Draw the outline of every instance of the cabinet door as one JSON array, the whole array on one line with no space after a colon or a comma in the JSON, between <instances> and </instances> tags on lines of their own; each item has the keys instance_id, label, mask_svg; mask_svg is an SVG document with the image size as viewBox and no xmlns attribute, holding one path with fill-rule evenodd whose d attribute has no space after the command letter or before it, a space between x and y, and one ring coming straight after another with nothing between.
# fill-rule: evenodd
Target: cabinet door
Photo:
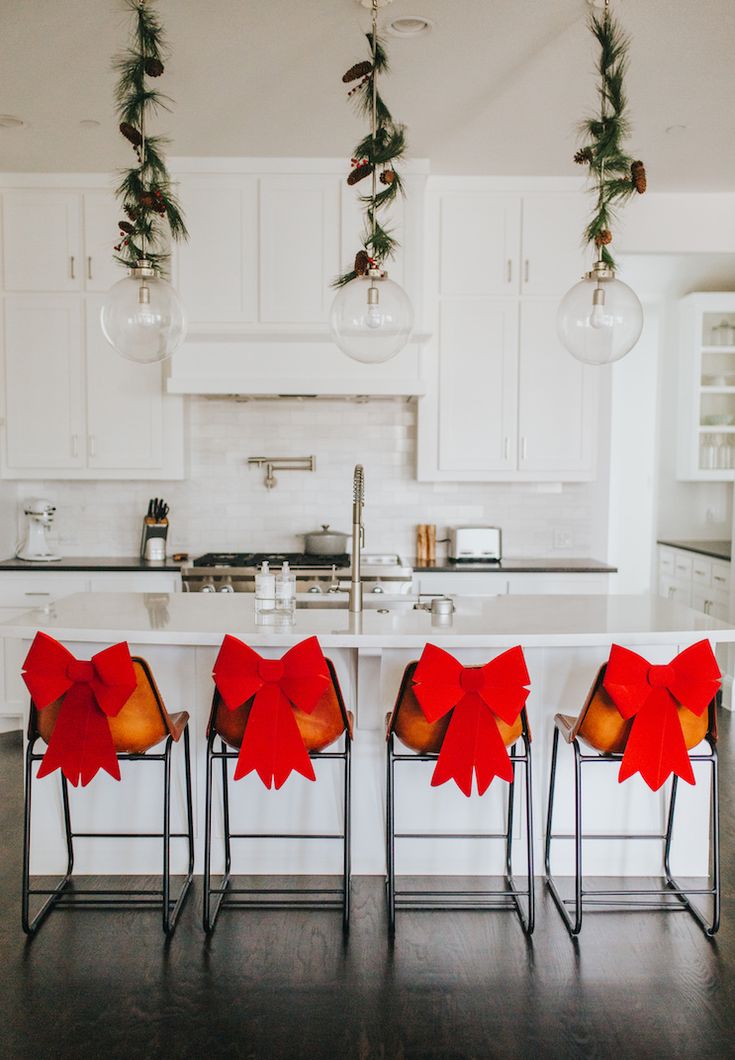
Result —
<instances>
[{"instance_id":1,"label":"cabinet door","mask_svg":"<svg viewBox=\"0 0 735 1060\"><path fill-rule=\"evenodd\" d=\"M121 207L116 201L112 191L85 191L83 198L84 228L84 256L83 267L86 289L90 291L108 291L112 285L125 277L126 269L114 260L114 246L118 243L119 233L118 222L125 217Z\"/></svg>"},{"instance_id":2,"label":"cabinet door","mask_svg":"<svg viewBox=\"0 0 735 1060\"><path fill-rule=\"evenodd\" d=\"M80 198L79 193L35 190L10 190L3 193L3 232L4 284L6 290L15 292L28 291L67 292L81 289L83 269L80 246Z\"/></svg>"},{"instance_id":3,"label":"cabinet door","mask_svg":"<svg viewBox=\"0 0 735 1060\"><path fill-rule=\"evenodd\" d=\"M440 199L440 292L443 296L466 295L507 295L518 291L518 265L520 245L520 198L516 196L505 196L482 192L447 192Z\"/></svg>"},{"instance_id":4,"label":"cabinet door","mask_svg":"<svg viewBox=\"0 0 735 1060\"><path fill-rule=\"evenodd\" d=\"M514 302L458 298L442 300L440 307L439 334L439 386L438 391L439 425L438 450L440 471L481 471L514 468L516 460L517 342L517 307Z\"/></svg>"},{"instance_id":5,"label":"cabinet door","mask_svg":"<svg viewBox=\"0 0 735 1060\"><path fill-rule=\"evenodd\" d=\"M340 178L336 176L280 175L260 178L260 295L259 318L261 323L291 325L325 323L334 294L329 284L340 271L339 221L340 211Z\"/></svg>"},{"instance_id":6,"label":"cabinet door","mask_svg":"<svg viewBox=\"0 0 735 1060\"><path fill-rule=\"evenodd\" d=\"M583 364L573 358L557 338L556 319L558 304L555 300L527 301L521 305L519 391L519 466L521 470L587 473L593 477L597 424L597 368Z\"/></svg>"},{"instance_id":7,"label":"cabinet door","mask_svg":"<svg viewBox=\"0 0 735 1060\"><path fill-rule=\"evenodd\" d=\"M181 177L180 195L190 239L176 250L176 278L178 289L190 321L223 323L230 322L255 323L257 319L258 218L257 213L257 178L237 175L229 176L205 174Z\"/></svg>"},{"instance_id":8,"label":"cabinet door","mask_svg":"<svg viewBox=\"0 0 735 1060\"><path fill-rule=\"evenodd\" d=\"M116 353L103 337L99 320L102 296L88 296L86 334L87 362L87 438L88 466L92 469L147 469L160 467L163 461L163 393L162 368L160 364L144 365L128 361Z\"/></svg>"},{"instance_id":9,"label":"cabinet door","mask_svg":"<svg viewBox=\"0 0 735 1060\"><path fill-rule=\"evenodd\" d=\"M78 299L66 296L7 295L5 301L5 375L6 467L13 469L70 469L84 467L83 409L82 404L82 335L81 306Z\"/></svg>"},{"instance_id":10,"label":"cabinet door","mask_svg":"<svg viewBox=\"0 0 735 1060\"><path fill-rule=\"evenodd\" d=\"M586 261L582 246L582 236L590 209L589 201L581 194L525 195L523 201L521 273L521 293L531 295L563 295L572 285L580 280L585 270Z\"/></svg>"}]
</instances>

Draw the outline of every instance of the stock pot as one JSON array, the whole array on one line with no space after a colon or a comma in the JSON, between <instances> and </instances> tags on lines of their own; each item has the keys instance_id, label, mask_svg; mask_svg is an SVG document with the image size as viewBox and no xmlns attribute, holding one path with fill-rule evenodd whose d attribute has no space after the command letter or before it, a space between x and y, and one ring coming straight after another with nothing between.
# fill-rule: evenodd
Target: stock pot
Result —
<instances>
[{"instance_id":1,"label":"stock pot","mask_svg":"<svg viewBox=\"0 0 735 1060\"><path fill-rule=\"evenodd\" d=\"M328 524L322 524L322 530L304 534L305 553L316 555L337 555L345 553L347 549L348 534L332 530Z\"/></svg>"}]
</instances>

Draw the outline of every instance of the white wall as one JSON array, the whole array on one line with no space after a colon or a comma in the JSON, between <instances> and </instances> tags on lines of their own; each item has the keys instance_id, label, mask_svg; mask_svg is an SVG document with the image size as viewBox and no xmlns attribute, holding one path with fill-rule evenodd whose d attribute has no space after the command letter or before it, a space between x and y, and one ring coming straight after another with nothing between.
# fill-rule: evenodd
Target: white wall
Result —
<instances>
[{"instance_id":1,"label":"white wall","mask_svg":"<svg viewBox=\"0 0 735 1060\"><path fill-rule=\"evenodd\" d=\"M506 555L525 556L571 555L604 558L606 544L605 483L547 484L418 483L415 479L416 405L408 402L376 401L364 405L341 401L264 401L240 403L233 400L194 398L188 402L189 469L186 481L169 483L87 482L18 482L18 498L46 495L57 504L55 531L63 555L134 555L138 550L141 519L152 495L164 496L171 507L171 548L197 554L209 550L303 549L302 534L327 522L344 532L350 529L353 464L363 462L366 470L366 547L370 550L394 550L407 557L414 553L416 523L436 523L441 537L446 526L475 522L502 526ZM296 456L316 454L317 472L279 471L277 488L265 490L262 470L246 467L247 456L262 454ZM570 536L570 547L555 550L554 535L557 530Z\"/></svg>"}]
</instances>

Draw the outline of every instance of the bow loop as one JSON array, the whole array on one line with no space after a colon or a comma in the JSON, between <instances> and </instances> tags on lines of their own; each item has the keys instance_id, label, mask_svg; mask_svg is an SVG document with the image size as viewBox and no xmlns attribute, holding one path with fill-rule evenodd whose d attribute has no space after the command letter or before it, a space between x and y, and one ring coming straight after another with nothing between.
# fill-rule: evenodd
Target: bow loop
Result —
<instances>
[{"instance_id":1,"label":"bow loop","mask_svg":"<svg viewBox=\"0 0 735 1060\"><path fill-rule=\"evenodd\" d=\"M427 720L432 723L451 711L452 715L442 745L432 780L434 787L452 778L467 797L471 794L473 773L477 776L478 793L482 795L496 775L510 782L513 777L513 768L497 726L496 717L511 725L515 723L528 697L530 680L522 650L519 646L510 649L481 667L464 667L449 653L431 644L427 644L413 674L413 690Z\"/></svg>"},{"instance_id":2,"label":"bow loop","mask_svg":"<svg viewBox=\"0 0 735 1060\"><path fill-rule=\"evenodd\" d=\"M116 716L136 689L137 680L128 645L121 643L102 650L89 660L77 660L66 648L53 638L40 631L35 636L23 665L23 678L37 709L42 710L64 697L38 776L42 777L59 768L72 785L86 785L101 768L116 779L120 779L119 766L106 715Z\"/></svg>"},{"instance_id":3,"label":"bow loop","mask_svg":"<svg viewBox=\"0 0 735 1060\"><path fill-rule=\"evenodd\" d=\"M332 680L317 637L311 637L295 645L280 659L264 658L237 638L226 635L215 662L213 673L215 684L229 710L233 710L252 700L234 776L236 780L255 770L267 788L280 788L294 769L309 780L315 780L314 770L293 714L294 708L307 714L312 712Z\"/></svg>"},{"instance_id":4,"label":"bow loop","mask_svg":"<svg viewBox=\"0 0 735 1060\"><path fill-rule=\"evenodd\" d=\"M652 665L640 655L618 645L612 644L603 684L622 717L633 720L619 772L619 783L638 772L652 790L658 790L672 773L693 785L695 780L679 717L679 709L683 708L698 716L702 715L716 694L721 682L721 676L712 648L706 639L686 648L667 665Z\"/></svg>"}]
</instances>

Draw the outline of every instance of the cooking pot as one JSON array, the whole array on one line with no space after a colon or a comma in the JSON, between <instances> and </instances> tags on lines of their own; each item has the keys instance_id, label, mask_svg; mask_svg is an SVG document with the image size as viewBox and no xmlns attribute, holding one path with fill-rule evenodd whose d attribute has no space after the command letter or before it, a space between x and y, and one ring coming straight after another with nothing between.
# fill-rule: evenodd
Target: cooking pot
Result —
<instances>
[{"instance_id":1,"label":"cooking pot","mask_svg":"<svg viewBox=\"0 0 735 1060\"><path fill-rule=\"evenodd\" d=\"M337 555L347 552L348 534L336 531L330 529L329 524L322 524L322 530L305 534L304 537L306 553L317 555Z\"/></svg>"}]
</instances>

